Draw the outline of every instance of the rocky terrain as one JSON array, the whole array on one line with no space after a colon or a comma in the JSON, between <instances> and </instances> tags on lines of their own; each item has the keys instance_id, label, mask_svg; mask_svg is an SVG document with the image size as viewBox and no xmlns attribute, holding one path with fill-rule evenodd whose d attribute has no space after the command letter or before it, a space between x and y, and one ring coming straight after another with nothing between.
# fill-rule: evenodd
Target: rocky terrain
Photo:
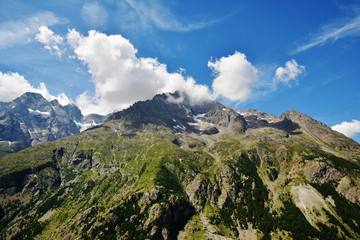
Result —
<instances>
[{"instance_id":1,"label":"rocky terrain","mask_svg":"<svg viewBox=\"0 0 360 240\"><path fill-rule=\"evenodd\" d=\"M57 100L49 102L40 94L36 93L26 93L11 102L0 102L0 157L8 153L15 152L42 142L49 141L53 141L57 139L79 133L80 131L103 122L105 118L104 116L92 114L88 116L84 117L78 107L72 104L64 106L60 105Z\"/></svg>"},{"instance_id":2,"label":"rocky terrain","mask_svg":"<svg viewBox=\"0 0 360 240\"><path fill-rule=\"evenodd\" d=\"M254 110L241 111L232 109L213 100L192 106L184 95L177 93L157 95L151 100L136 103L128 109L113 114L102 124L77 134L51 142L42 143L16 153L9 154L0 159L0 238L5 239L261 239L360 239L360 144L302 113L290 110L278 117ZM169 101L181 98L186 98L182 101Z\"/></svg>"}]
</instances>

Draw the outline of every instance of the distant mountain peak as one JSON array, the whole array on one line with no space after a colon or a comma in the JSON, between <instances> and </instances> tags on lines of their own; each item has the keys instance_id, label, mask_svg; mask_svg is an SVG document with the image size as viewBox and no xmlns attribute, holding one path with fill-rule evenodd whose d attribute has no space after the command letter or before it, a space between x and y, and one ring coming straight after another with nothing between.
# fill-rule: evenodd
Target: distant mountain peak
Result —
<instances>
[{"instance_id":1,"label":"distant mountain peak","mask_svg":"<svg viewBox=\"0 0 360 240\"><path fill-rule=\"evenodd\" d=\"M0 104L0 147L4 147L7 152L17 151L30 146L46 141L51 141L77 133L89 127L102 123L104 119L98 116L90 124L86 123L83 115L78 107L73 104L62 106L56 99L49 102L39 93L27 92L10 102ZM1 144L1 141L11 141L11 145L5 144ZM0 151L0 156L2 152Z\"/></svg>"},{"instance_id":2,"label":"distant mountain peak","mask_svg":"<svg viewBox=\"0 0 360 240\"><path fill-rule=\"evenodd\" d=\"M18 102L20 101L30 103L38 102L42 102L47 101L41 94L32 92L26 92L17 98L12 101L14 102Z\"/></svg>"}]
</instances>

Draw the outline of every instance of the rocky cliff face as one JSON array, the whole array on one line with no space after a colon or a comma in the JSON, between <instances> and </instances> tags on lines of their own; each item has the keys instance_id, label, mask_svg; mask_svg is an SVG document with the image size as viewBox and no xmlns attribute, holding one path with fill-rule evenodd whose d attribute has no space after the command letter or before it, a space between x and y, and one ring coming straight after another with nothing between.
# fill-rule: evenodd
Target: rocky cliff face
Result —
<instances>
[{"instance_id":1,"label":"rocky cliff face","mask_svg":"<svg viewBox=\"0 0 360 240\"><path fill-rule=\"evenodd\" d=\"M212 100L193 107L180 93L157 95L151 100L136 103L129 109L113 114L101 125L78 134L53 142L43 143L14 154L10 154L0 159L0 236L4 239L48 238L59 239L328 239L360 239L360 181L360 145L300 112L290 111L278 117L254 110L236 111Z\"/></svg>"},{"instance_id":2,"label":"rocky cliff face","mask_svg":"<svg viewBox=\"0 0 360 240\"><path fill-rule=\"evenodd\" d=\"M1 156L7 153L18 151L27 147L32 146L45 141L52 141L78 133L85 128L93 126L103 122L100 116L94 116L95 122L90 115L85 120L78 107L72 104L64 106L60 105L57 100L49 102L41 95L36 93L26 93L11 102L6 103L2 102L0 105L0 148Z\"/></svg>"}]
</instances>

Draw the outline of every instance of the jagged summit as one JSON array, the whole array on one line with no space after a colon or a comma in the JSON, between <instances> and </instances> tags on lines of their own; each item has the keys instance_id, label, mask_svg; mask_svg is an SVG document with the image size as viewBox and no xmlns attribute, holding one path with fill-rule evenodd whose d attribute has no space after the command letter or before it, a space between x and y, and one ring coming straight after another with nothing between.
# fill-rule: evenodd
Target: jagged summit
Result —
<instances>
[{"instance_id":1,"label":"jagged summit","mask_svg":"<svg viewBox=\"0 0 360 240\"><path fill-rule=\"evenodd\" d=\"M14 100L15 101L21 100L21 101L25 100L24 101L31 99L39 101L42 101L46 99L39 93L29 92L27 92L25 93Z\"/></svg>"}]
</instances>

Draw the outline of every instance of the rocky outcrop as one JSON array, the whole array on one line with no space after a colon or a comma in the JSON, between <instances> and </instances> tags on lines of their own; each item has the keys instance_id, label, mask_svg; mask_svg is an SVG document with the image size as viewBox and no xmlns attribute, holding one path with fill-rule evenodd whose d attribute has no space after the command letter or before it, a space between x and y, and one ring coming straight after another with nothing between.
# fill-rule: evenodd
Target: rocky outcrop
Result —
<instances>
[{"instance_id":1,"label":"rocky outcrop","mask_svg":"<svg viewBox=\"0 0 360 240\"><path fill-rule=\"evenodd\" d=\"M18 192L22 192L29 195L37 193L38 194L48 191L52 186L60 185L60 177L58 169L55 162L48 162L33 168L29 168L18 171L12 172L4 175L0 177L0 191L4 193L9 196L14 194Z\"/></svg>"},{"instance_id":2,"label":"rocky outcrop","mask_svg":"<svg viewBox=\"0 0 360 240\"><path fill-rule=\"evenodd\" d=\"M217 206L218 208L223 209L227 201L229 201L233 203L237 203L242 194L241 191L241 187L248 178L242 173L240 169L236 168L232 168L225 164L218 167L214 174L213 178L209 178L205 175L200 173L188 184L186 188L186 192L188 196L190 201L195 207L198 212L199 212L207 205ZM235 175L238 179L233 179Z\"/></svg>"},{"instance_id":3,"label":"rocky outcrop","mask_svg":"<svg viewBox=\"0 0 360 240\"><path fill-rule=\"evenodd\" d=\"M360 204L360 186L356 185L352 179L347 176L342 178L337 187L336 190L339 193L343 196L350 201L354 203Z\"/></svg>"},{"instance_id":4,"label":"rocky outcrop","mask_svg":"<svg viewBox=\"0 0 360 240\"><path fill-rule=\"evenodd\" d=\"M135 237L147 237L153 239L158 239L175 240L180 230L182 230L187 222L194 213L194 209L186 200L174 195L164 195L158 190L152 190L152 191L134 195L123 201L118 205L111 208L108 212L105 219L100 222L94 217L100 209L96 208L91 208L87 210L77 219L76 224L82 224L86 223L85 227L81 228L82 235L86 235L100 238L115 229L118 231L118 236L126 238L130 235Z\"/></svg>"},{"instance_id":5,"label":"rocky outcrop","mask_svg":"<svg viewBox=\"0 0 360 240\"><path fill-rule=\"evenodd\" d=\"M311 182L324 183L330 181L338 181L345 175L334 168L328 165L327 163L319 161L309 161L304 168L304 174L307 179Z\"/></svg>"}]
</instances>

